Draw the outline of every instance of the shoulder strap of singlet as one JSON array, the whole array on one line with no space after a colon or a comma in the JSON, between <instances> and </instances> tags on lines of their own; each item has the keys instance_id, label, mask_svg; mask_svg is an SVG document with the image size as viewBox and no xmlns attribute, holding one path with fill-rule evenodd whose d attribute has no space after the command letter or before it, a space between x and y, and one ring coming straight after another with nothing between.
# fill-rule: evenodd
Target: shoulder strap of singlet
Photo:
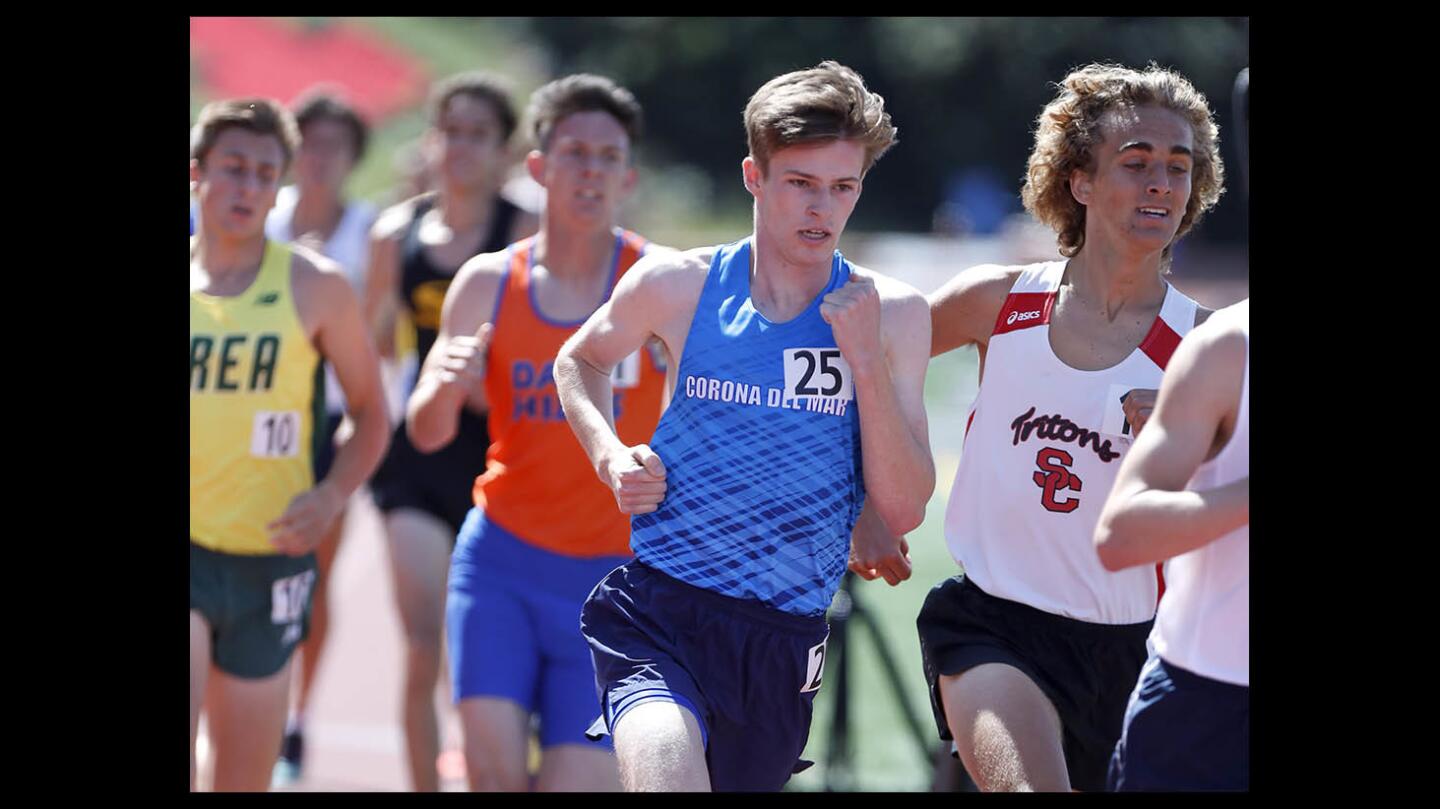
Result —
<instances>
[{"instance_id":1,"label":"shoulder strap of singlet","mask_svg":"<svg viewBox=\"0 0 1440 809\"><path fill-rule=\"evenodd\" d=\"M496 250L509 243L509 236L515 219L520 211L518 207L502 196L496 196L496 208L491 219L490 227L483 241L477 254Z\"/></svg>"},{"instance_id":2,"label":"shoulder strap of singlet","mask_svg":"<svg viewBox=\"0 0 1440 809\"><path fill-rule=\"evenodd\" d=\"M993 336L1021 329L1048 324L1066 262L1061 261L1026 265L1018 276L998 314L992 332Z\"/></svg>"},{"instance_id":3,"label":"shoulder strap of singlet","mask_svg":"<svg viewBox=\"0 0 1440 809\"><path fill-rule=\"evenodd\" d=\"M404 263L420 246L418 239L418 230L419 224L424 215L433 207L436 197L432 195L420 200L415 204L411 220L407 225L402 241L401 259Z\"/></svg>"},{"instance_id":4,"label":"shoulder strap of singlet","mask_svg":"<svg viewBox=\"0 0 1440 809\"><path fill-rule=\"evenodd\" d=\"M1160 312L1146 336L1139 345L1139 349L1151 359L1162 370L1166 368L1169 360L1178 346L1182 337L1192 329L1198 304L1179 291L1174 285L1167 282L1167 293Z\"/></svg>"},{"instance_id":5,"label":"shoulder strap of singlet","mask_svg":"<svg viewBox=\"0 0 1440 809\"><path fill-rule=\"evenodd\" d=\"M633 249L636 254L636 258L644 256L648 248L650 241L641 235L632 231L625 229L621 229L622 237L626 245Z\"/></svg>"},{"instance_id":6,"label":"shoulder strap of singlet","mask_svg":"<svg viewBox=\"0 0 1440 809\"><path fill-rule=\"evenodd\" d=\"M1052 292L1058 290L1066 265L1065 261L1037 263L1025 266L1012 287L1011 294L1021 293Z\"/></svg>"},{"instance_id":7,"label":"shoulder strap of singlet","mask_svg":"<svg viewBox=\"0 0 1440 809\"><path fill-rule=\"evenodd\" d=\"M506 299L512 295L518 295L522 301L526 300L530 257L536 237L531 236L506 246L505 251L505 269L497 289L497 293L490 320L492 328L499 329L499 320L503 312Z\"/></svg>"},{"instance_id":8,"label":"shoulder strap of singlet","mask_svg":"<svg viewBox=\"0 0 1440 809\"><path fill-rule=\"evenodd\" d=\"M342 216L332 236L332 241L345 238L350 231L360 231L361 235L367 234L374 220L373 208L363 200L349 200L342 211Z\"/></svg>"},{"instance_id":9,"label":"shoulder strap of singlet","mask_svg":"<svg viewBox=\"0 0 1440 809\"><path fill-rule=\"evenodd\" d=\"M1193 328L1197 311L1199 307L1198 303L1183 293L1170 282L1166 298L1162 304L1161 317L1182 337Z\"/></svg>"},{"instance_id":10,"label":"shoulder strap of singlet","mask_svg":"<svg viewBox=\"0 0 1440 809\"><path fill-rule=\"evenodd\" d=\"M278 240L267 238L261 264L260 270L252 287L258 289L261 284L272 285L278 285L286 283L289 279L291 267L291 251L288 245Z\"/></svg>"},{"instance_id":11,"label":"shoulder strap of singlet","mask_svg":"<svg viewBox=\"0 0 1440 809\"><path fill-rule=\"evenodd\" d=\"M640 258L644 256L649 244L648 240L633 231L621 229L618 234L615 256L609 286L606 293L606 300L608 300L619 280Z\"/></svg>"}]
</instances>

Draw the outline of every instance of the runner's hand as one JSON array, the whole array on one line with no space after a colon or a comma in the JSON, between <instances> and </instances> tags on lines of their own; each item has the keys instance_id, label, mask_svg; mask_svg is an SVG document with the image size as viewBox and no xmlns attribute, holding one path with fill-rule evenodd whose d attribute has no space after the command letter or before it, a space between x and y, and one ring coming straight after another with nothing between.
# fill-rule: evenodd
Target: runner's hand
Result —
<instances>
[{"instance_id":1,"label":"runner's hand","mask_svg":"<svg viewBox=\"0 0 1440 809\"><path fill-rule=\"evenodd\" d=\"M611 488L621 512L627 514L642 514L655 511L666 495L666 469L660 458L646 443L626 448L625 454L618 455L605 463L601 473L602 480Z\"/></svg>"},{"instance_id":2,"label":"runner's hand","mask_svg":"<svg viewBox=\"0 0 1440 809\"><path fill-rule=\"evenodd\" d=\"M331 488L322 484L295 497L281 516L267 525L271 542L280 552L290 556L303 556L317 547L344 507L344 500Z\"/></svg>"}]
</instances>

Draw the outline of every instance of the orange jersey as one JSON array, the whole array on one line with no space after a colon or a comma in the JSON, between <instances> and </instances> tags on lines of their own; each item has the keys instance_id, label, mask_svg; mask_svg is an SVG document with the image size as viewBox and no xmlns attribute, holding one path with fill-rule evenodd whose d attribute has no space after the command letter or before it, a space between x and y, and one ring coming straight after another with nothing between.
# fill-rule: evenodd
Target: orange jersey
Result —
<instances>
[{"instance_id":1,"label":"orange jersey","mask_svg":"<svg viewBox=\"0 0 1440 809\"><path fill-rule=\"evenodd\" d=\"M629 555L630 520L619 509L610 489L602 483L564 417L553 380L553 364L560 348L585 320L563 323L547 319L535 304L531 282L534 238L511 245L509 266L499 292L485 378L491 439L486 471L475 480L474 499L490 519L513 534L540 548L574 557ZM613 375L616 423L619 439L628 445L649 442L659 420L665 382L663 360L645 347L622 362ZM629 231L618 231L609 291L643 254L647 240Z\"/></svg>"}]
</instances>

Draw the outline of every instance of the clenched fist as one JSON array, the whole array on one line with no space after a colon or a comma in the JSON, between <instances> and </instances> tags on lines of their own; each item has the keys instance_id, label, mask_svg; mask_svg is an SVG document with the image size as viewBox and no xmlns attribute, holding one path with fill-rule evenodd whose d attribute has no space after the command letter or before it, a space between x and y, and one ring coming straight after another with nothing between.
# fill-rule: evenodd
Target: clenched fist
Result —
<instances>
[{"instance_id":1,"label":"clenched fist","mask_svg":"<svg viewBox=\"0 0 1440 809\"><path fill-rule=\"evenodd\" d=\"M618 455L606 462L600 472L602 480L611 488L621 512L627 514L642 514L655 511L666 494L666 469L660 458L648 445L641 444L626 449L626 454Z\"/></svg>"},{"instance_id":2,"label":"clenched fist","mask_svg":"<svg viewBox=\"0 0 1440 809\"><path fill-rule=\"evenodd\" d=\"M824 296L820 308L821 317L832 327L837 346L851 368L872 367L872 363L883 362L880 328L880 299L872 279L852 272L846 284Z\"/></svg>"}]
</instances>

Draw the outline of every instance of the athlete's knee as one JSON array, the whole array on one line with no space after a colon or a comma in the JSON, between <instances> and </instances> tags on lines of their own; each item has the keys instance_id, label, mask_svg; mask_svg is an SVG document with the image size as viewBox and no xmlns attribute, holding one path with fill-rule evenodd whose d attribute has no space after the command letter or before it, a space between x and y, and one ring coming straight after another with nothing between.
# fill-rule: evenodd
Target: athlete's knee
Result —
<instances>
[{"instance_id":1,"label":"athlete's knee","mask_svg":"<svg viewBox=\"0 0 1440 809\"><path fill-rule=\"evenodd\" d=\"M418 652L412 649L407 655L405 689L410 698L428 700L433 699L440 672L440 663L438 657Z\"/></svg>"},{"instance_id":2,"label":"athlete's knee","mask_svg":"<svg viewBox=\"0 0 1440 809\"><path fill-rule=\"evenodd\" d=\"M464 746L467 776L472 791L491 791L520 792L527 791L529 787L529 777L523 757L517 762L505 757L496 756L493 751L478 744L467 740Z\"/></svg>"},{"instance_id":3,"label":"athlete's knee","mask_svg":"<svg viewBox=\"0 0 1440 809\"><path fill-rule=\"evenodd\" d=\"M654 789L665 774L683 774L703 766L704 750L698 719L687 709L676 703L657 701L638 705L624 714L616 724L614 730L615 748L622 781L627 790Z\"/></svg>"},{"instance_id":4,"label":"athlete's knee","mask_svg":"<svg viewBox=\"0 0 1440 809\"><path fill-rule=\"evenodd\" d=\"M548 748L542 755L542 763L535 790L542 792L615 792L621 788L618 764L613 754L599 747L592 749L576 745L567 744Z\"/></svg>"},{"instance_id":5,"label":"athlete's knee","mask_svg":"<svg viewBox=\"0 0 1440 809\"><path fill-rule=\"evenodd\" d=\"M404 636L407 649L412 659L431 660L438 666L443 638L443 625L441 621L419 620L405 621Z\"/></svg>"}]
</instances>

